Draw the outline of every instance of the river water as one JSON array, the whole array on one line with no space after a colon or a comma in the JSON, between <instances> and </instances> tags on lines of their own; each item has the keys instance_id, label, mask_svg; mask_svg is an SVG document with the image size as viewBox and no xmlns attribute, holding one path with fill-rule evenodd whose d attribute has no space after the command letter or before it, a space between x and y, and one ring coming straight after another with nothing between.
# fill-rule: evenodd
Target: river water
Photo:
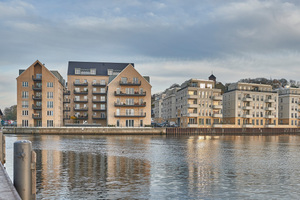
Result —
<instances>
[{"instance_id":1,"label":"river water","mask_svg":"<svg viewBox=\"0 0 300 200\"><path fill-rule=\"evenodd\" d=\"M291 135L277 136L189 136L179 137L151 136L34 136L6 135L7 162L6 167L11 179L13 175L13 143L18 140L30 140L37 155L37 199L300 199L300 137Z\"/></svg>"}]
</instances>

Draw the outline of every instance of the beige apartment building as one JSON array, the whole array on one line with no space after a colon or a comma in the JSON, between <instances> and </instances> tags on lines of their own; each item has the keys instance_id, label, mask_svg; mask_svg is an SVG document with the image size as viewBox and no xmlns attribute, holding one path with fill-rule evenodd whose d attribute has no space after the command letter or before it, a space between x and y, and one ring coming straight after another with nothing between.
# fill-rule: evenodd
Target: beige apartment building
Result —
<instances>
[{"instance_id":1,"label":"beige apartment building","mask_svg":"<svg viewBox=\"0 0 300 200\"><path fill-rule=\"evenodd\" d=\"M69 62L68 71L68 89L64 93L64 121L66 125L81 124L91 124L99 126L133 127L141 127L151 124L151 86L149 82L149 77L143 77L136 71L133 64L129 63L114 63L92 62L75 62Z\"/></svg>"},{"instance_id":2,"label":"beige apartment building","mask_svg":"<svg viewBox=\"0 0 300 200\"><path fill-rule=\"evenodd\" d=\"M154 99L153 106L154 104L153 111L153 121L156 123L162 123L163 121L162 114L163 104L163 100L166 94L164 93L159 93L161 94L154 95Z\"/></svg>"},{"instance_id":3,"label":"beige apartment building","mask_svg":"<svg viewBox=\"0 0 300 200\"><path fill-rule=\"evenodd\" d=\"M176 98L177 92L180 88L178 87L174 87L176 88L169 88L165 91L163 100L162 101L162 117L163 121L168 122L172 122L176 123L177 122L176 107Z\"/></svg>"},{"instance_id":4,"label":"beige apartment building","mask_svg":"<svg viewBox=\"0 0 300 200\"><path fill-rule=\"evenodd\" d=\"M19 70L19 75L17 78L17 126L28 127L59 127L63 125L63 96L64 86L65 82L61 75L56 71L49 71L42 63L37 60L30 67L25 70Z\"/></svg>"},{"instance_id":5,"label":"beige apartment building","mask_svg":"<svg viewBox=\"0 0 300 200\"><path fill-rule=\"evenodd\" d=\"M215 89L215 81L209 80L190 79L186 81L181 85L181 89L178 90L176 94L177 123L180 124L180 127L195 127L204 128L219 127L222 120L222 102L221 89Z\"/></svg>"},{"instance_id":6,"label":"beige apartment building","mask_svg":"<svg viewBox=\"0 0 300 200\"><path fill-rule=\"evenodd\" d=\"M278 96L277 92L273 91L271 85L260 84L244 83L238 82L231 84L228 88L228 92L223 94L223 122L226 124L231 124L237 127L253 128L251 127L259 128L268 127L266 128L275 127L278 125Z\"/></svg>"},{"instance_id":7,"label":"beige apartment building","mask_svg":"<svg viewBox=\"0 0 300 200\"><path fill-rule=\"evenodd\" d=\"M279 122L278 120L279 125L286 125L294 128L299 127L300 115L300 88L295 88L285 87L287 88L282 88L278 90L279 97L277 98L279 99L278 104L279 104L278 109L279 116L278 117Z\"/></svg>"}]
</instances>

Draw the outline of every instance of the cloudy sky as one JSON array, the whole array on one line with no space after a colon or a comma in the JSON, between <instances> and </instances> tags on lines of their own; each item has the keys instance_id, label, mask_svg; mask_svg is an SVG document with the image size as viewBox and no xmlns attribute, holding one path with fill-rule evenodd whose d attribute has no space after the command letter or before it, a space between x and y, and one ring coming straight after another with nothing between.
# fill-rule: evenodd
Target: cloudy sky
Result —
<instances>
[{"instance_id":1,"label":"cloudy sky","mask_svg":"<svg viewBox=\"0 0 300 200\"><path fill-rule=\"evenodd\" d=\"M0 0L0 109L16 104L16 79L19 69L26 69L37 59L46 64L47 69L57 70L66 78L68 61L123 62L133 62L140 73L151 77L153 93L161 91L174 83L181 83L190 78L206 79L213 72L219 81L224 83L237 81L242 78L270 77L300 80L300 2L296 0L200 0L106 0L50 0L24 0Z\"/></svg>"}]
</instances>

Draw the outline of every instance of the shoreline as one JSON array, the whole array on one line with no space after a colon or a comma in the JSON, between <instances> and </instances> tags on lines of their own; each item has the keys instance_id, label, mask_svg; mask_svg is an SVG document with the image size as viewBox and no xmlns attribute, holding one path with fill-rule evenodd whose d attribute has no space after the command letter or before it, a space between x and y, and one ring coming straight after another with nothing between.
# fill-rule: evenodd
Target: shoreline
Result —
<instances>
[{"instance_id":1,"label":"shoreline","mask_svg":"<svg viewBox=\"0 0 300 200\"><path fill-rule=\"evenodd\" d=\"M177 136L184 135L276 135L289 134L300 135L300 128L176 128L166 127L162 128L142 127L131 128L127 127L69 127L24 127L8 127L3 129L3 134L14 134L37 135L168 135L173 135Z\"/></svg>"}]
</instances>

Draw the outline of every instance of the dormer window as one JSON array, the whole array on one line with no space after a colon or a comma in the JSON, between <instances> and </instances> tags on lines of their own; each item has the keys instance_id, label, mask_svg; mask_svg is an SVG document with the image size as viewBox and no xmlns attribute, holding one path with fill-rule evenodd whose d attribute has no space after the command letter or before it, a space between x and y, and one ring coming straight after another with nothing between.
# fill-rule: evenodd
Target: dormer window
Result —
<instances>
[{"instance_id":1,"label":"dormer window","mask_svg":"<svg viewBox=\"0 0 300 200\"><path fill-rule=\"evenodd\" d=\"M113 75L113 69L108 69L107 72L108 75Z\"/></svg>"}]
</instances>

